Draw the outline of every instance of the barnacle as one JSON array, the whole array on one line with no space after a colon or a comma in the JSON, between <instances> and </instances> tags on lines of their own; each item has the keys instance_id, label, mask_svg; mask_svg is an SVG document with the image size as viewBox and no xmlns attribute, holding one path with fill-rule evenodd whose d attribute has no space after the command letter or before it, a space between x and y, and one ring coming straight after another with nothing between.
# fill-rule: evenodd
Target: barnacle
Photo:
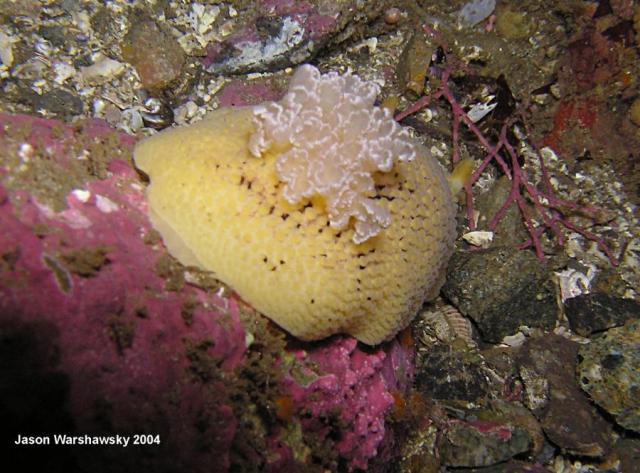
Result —
<instances>
[{"instance_id":1,"label":"barnacle","mask_svg":"<svg viewBox=\"0 0 640 473\"><path fill-rule=\"evenodd\" d=\"M253 306L295 336L313 341L335 333L347 333L366 343L375 344L390 338L409 323L425 299L433 298L440 290L455 236L454 208L443 170L425 148L416 143L384 112L372 105L378 88L352 76L322 75L308 65L296 72L289 91L282 101L249 108L215 110L197 124L165 131L139 143L135 151L136 165L151 177L147 192L152 222L162 235L170 252L184 263L210 270Z\"/></svg>"}]
</instances>

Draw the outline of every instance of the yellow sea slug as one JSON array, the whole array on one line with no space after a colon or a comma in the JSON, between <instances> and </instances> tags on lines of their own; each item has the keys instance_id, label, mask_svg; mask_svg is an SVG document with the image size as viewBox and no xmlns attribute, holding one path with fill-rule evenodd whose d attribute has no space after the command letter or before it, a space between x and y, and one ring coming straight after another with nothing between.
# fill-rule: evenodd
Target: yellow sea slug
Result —
<instances>
[{"instance_id":1,"label":"yellow sea slug","mask_svg":"<svg viewBox=\"0 0 640 473\"><path fill-rule=\"evenodd\" d=\"M219 109L195 124L168 130L138 143L134 157L137 166L151 178L147 192L152 222L162 235L170 252L186 265L194 265L214 272L217 278L230 285L244 300L295 336L304 340L317 340L335 333L346 333L369 345L388 340L408 324L425 300L435 297L441 287L455 237L454 206L442 167L393 120L390 111L373 106L379 88L352 75L321 74L312 65L298 67L283 100L255 107Z\"/></svg>"}]
</instances>

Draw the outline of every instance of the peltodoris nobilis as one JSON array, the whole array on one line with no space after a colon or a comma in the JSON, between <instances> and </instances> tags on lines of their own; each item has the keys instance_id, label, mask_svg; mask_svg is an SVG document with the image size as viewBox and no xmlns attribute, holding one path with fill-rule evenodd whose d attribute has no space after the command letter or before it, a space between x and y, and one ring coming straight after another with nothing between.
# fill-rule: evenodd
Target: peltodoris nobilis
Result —
<instances>
[{"instance_id":1,"label":"peltodoris nobilis","mask_svg":"<svg viewBox=\"0 0 640 473\"><path fill-rule=\"evenodd\" d=\"M244 108L227 108L214 111L193 125L167 130L139 143L135 151L135 164L151 178L147 192L152 222L162 235L170 252L185 264L210 270L254 307L301 340L317 340L335 333L348 333L366 344L376 344L392 337L409 323L424 301L434 297L440 290L455 236L454 204L441 166L394 121L389 111L373 106L379 88L352 75L322 74L307 64L297 69L282 101Z\"/></svg>"}]
</instances>

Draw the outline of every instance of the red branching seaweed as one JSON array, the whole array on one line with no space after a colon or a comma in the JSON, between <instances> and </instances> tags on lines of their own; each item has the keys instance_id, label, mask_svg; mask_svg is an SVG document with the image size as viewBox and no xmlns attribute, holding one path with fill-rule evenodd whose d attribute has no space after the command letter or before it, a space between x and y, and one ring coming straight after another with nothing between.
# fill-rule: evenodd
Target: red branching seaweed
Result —
<instances>
[{"instance_id":1,"label":"red branching seaweed","mask_svg":"<svg viewBox=\"0 0 640 473\"><path fill-rule=\"evenodd\" d=\"M515 203L518 208L529 236L518 248L522 249L533 247L539 260L545 261L541 238L547 230L551 231L556 243L561 247L565 242L565 235L563 229L578 233L588 240L594 242L605 255L613 266L617 266L618 262L610 248L601 237L573 223L566 217L565 213L580 214L597 221L603 210L591 206L582 206L575 202L562 199L555 194L548 171L539 146L534 143L522 114L516 114L504 121L496 142L492 143L468 115L454 95L449 85L449 79L454 72L466 69L465 65L452 59L452 55L445 52L449 49L440 41L442 47L449 63L441 72L439 83L432 92L420 98L406 109L394 117L398 121L425 108L440 99L446 99L452 111L452 148L451 161L454 166L460 159L459 151L460 125L463 124L475 137L487 153L464 187L466 195L466 209L468 225L471 231L476 229L476 223L472 188L493 160L511 182L511 189L504 203L489 222L488 229L494 231L510 206ZM541 186L536 186L527 177L514 146L509 140L509 132L517 124L522 124L525 128L529 142L537 156L541 173ZM536 220L531 214L529 203L533 204ZM436 38L436 33L425 27L425 31Z\"/></svg>"}]
</instances>

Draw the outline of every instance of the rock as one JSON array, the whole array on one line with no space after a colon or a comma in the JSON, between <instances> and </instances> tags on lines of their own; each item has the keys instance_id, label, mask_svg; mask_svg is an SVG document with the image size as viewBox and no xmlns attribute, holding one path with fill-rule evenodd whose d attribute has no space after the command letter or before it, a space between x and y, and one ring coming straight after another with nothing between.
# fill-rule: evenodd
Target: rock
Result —
<instances>
[{"instance_id":1,"label":"rock","mask_svg":"<svg viewBox=\"0 0 640 473\"><path fill-rule=\"evenodd\" d=\"M54 89L39 96L37 95L33 96L33 108L36 113L43 113L65 119L69 119L82 113L83 109L83 102L79 97L63 89Z\"/></svg>"},{"instance_id":2,"label":"rock","mask_svg":"<svg viewBox=\"0 0 640 473\"><path fill-rule=\"evenodd\" d=\"M466 413L471 420L461 421L449 420L450 427L445 431L440 447L443 464L452 467L478 467L489 466L509 459L518 454L523 453L529 450L531 439L526 429L511 422L506 418L491 412L489 416L492 420L483 419L485 413L470 411Z\"/></svg>"},{"instance_id":3,"label":"rock","mask_svg":"<svg viewBox=\"0 0 640 473\"><path fill-rule=\"evenodd\" d=\"M463 26L472 27L483 21L485 19L490 16L494 9L496 4L495 0L472 0L465 3L461 9L458 16L460 22Z\"/></svg>"},{"instance_id":4,"label":"rock","mask_svg":"<svg viewBox=\"0 0 640 473\"><path fill-rule=\"evenodd\" d=\"M634 472L640 464L640 439L636 438L620 438L615 445L615 451L620 460L620 466L619 471L624 472Z\"/></svg>"},{"instance_id":5,"label":"rock","mask_svg":"<svg viewBox=\"0 0 640 473\"><path fill-rule=\"evenodd\" d=\"M437 344L423 349L419 355L416 365L416 388L422 393L430 398L444 400L460 400L473 401L484 398L489 389L489 384L482 360L479 356L467 351L458 351L446 344Z\"/></svg>"},{"instance_id":6,"label":"rock","mask_svg":"<svg viewBox=\"0 0 640 473\"><path fill-rule=\"evenodd\" d=\"M640 127L640 99L636 99L632 104L629 110L629 115L630 119L636 126Z\"/></svg>"},{"instance_id":7,"label":"rock","mask_svg":"<svg viewBox=\"0 0 640 473\"><path fill-rule=\"evenodd\" d=\"M365 469L390 462L399 448L387 419L395 399L408 391L413 371L413 351L395 340L364 351L352 337L334 337L321 343L307 344L293 340L233 296L209 274L196 274L169 258L148 220L143 182L131 164L132 137L112 131L101 120L68 125L52 120L0 114L0 338L2 442L13 447L11 458L25 471L38 471L47 461L67 471L327 471ZM18 434L110 435L153 434L148 447L42 448L34 456L32 446L13 446Z\"/></svg>"},{"instance_id":8,"label":"rock","mask_svg":"<svg viewBox=\"0 0 640 473\"><path fill-rule=\"evenodd\" d=\"M538 422L528 410L519 404L499 400L483 401L483 407L470 408L467 402L457 402L429 403L428 407L419 403L413 403L412 411L414 426L404 444L403 456L398 471L417 472L433 472L440 471L434 458L441 458L440 467L450 471L486 471L482 468L492 465L499 469L489 471L536 471L534 470L500 470L497 464L526 465L520 462L511 463L512 456L522 454L537 455L544 442L544 436ZM428 416L428 420L421 416Z\"/></svg>"},{"instance_id":9,"label":"rock","mask_svg":"<svg viewBox=\"0 0 640 473\"><path fill-rule=\"evenodd\" d=\"M613 416L618 424L627 429L640 432L640 401L638 395L640 391L640 320L634 320L621 327L611 329L600 336L593 338L589 344L581 346L579 353L578 377L581 386L595 402Z\"/></svg>"},{"instance_id":10,"label":"rock","mask_svg":"<svg viewBox=\"0 0 640 473\"><path fill-rule=\"evenodd\" d=\"M133 65L139 75L143 85L146 89L157 90L164 89L177 79L180 75L185 62L185 54L177 40L168 34L153 21L148 18L133 25L125 37L121 45L123 59Z\"/></svg>"},{"instance_id":11,"label":"rock","mask_svg":"<svg viewBox=\"0 0 640 473\"><path fill-rule=\"evenodd\" d=\"M255 105L268 101L279 101L286 92L286 83L283 81L278 82L271 79L262 80L258 79L246 80L248 79L239 78L227 83L220 92L216 94L217 101L220 107L235 107Z\"/></svg>"},{"instance_id":12,"label":"rock","mask_svg":"<svg viewBox=\"0 0 640 473\"><path fill-rule=\"evenodd\" d=\"M73 39L67 36L65 29L59 25L48 26L44 25L39 28L38 33L44 38L49 41L53 45L59 47L63 47L68 44Z\"/></svg>"},{"instance_id":13,"label":"rock","mask_svg":"<svg viewBox=\"0 0 640 473\"><path fill-rule=\"evenodd\" d=\"M396 71L399 84L399 90L407 93L414 99L421 96L424 91L426 77L433 52L435 48L429 37L425 32L418 30L410 38L404 48L400 57Z\"/></svg>"},{"instance_id":14,"label":"rock","mask_svg":"<svg viewBox=\"0 0 640 473\"><path fill-rule=\"evenodd\" d=\"M519 453L525 452L528 448L529 438L524 429L499 424L480 422L471 422L452 426L446 433L446 439L441 446L441 451L443 463L448 466L469 467L488 466L508 459Z\"/></svg>"},{"instance_id":15,"label":"rock","mask_svg":"<svg viewBox=\"0 0 640 473\"><path fill-rule=\"evenodd\" d=\"M545 433L551 442L573 455L581 455L591 457L602 457L610 451L612 440L612 429L580 389L575 381L574 372L578 354L578 344L557 335L548 335L543 337L534 338L527 341L517 359L520 374L525 390L525 403L541 423Z\"/></svg>"},{"instance_id":16,"label":"rock","mask_svg":"<svg viewBox=\"0 0 640 473\"><path fill-rule=\"evenodd\" d=\"M584 294L565 300L565 314L569 320L571 329L582 336L587 337L593 333L622 325L628 320L632 319L636 319L640 317L640 305L637 301L630 299L625 299L613 296L603 293L593 293L589 294Z\"/></svg>"},{"instance_id":17,"label":"rock","mask_svg":"<svg viewBox=\"0 0 640 473\"><path fill-rule=\"evenodd\" d=\"M91 26L96 36L106 43L111 41L118 36L118 28L120 24L117 13L104 6L100 5L96 9L90 19Z\"/></svg>"},{"instance_id":18,"label":"rock","mask_svg":"<svg viewBox=\"0 0 640 473\"><path fill-rule=\"evenodd\" d=\"M520 326L539 327L549 330L555 326L557 308L554 285L549 275L549 269L540 263L532 252L500 247L484 251L470 252L457 251L450 261L446 282L443 288L443 293L462 314L473 319L476 323L484 340L493 343L499 342L506 336L516 333Z\"/></svg>"},{"instance_id":19,"label":"rock","mask_svg":"<svg viewBox=\"0 0 640 473\"><path fill-rule=\"evenodd\" d=\"M24 16L33 19L37 19L41 13L42 9L42 5L36 0L26 0L18 2L1 0L0 3L0 14L4 17L17 17Z\"/></svg>"},{"instance_id":20,"label":"rock","mask_svg":"<svg viewBox=\"0 0 640 473\"><path fill-rule=\"evenodd\" d=\"M122 74L125 69L125 65L102 54L98 53L92 57L92 64L86 67L80 67L80 75L83 81L87 83L94 84L105 83Z\"/></svg>"},{"instance_id":21,"label":"rock","mask_svg":"<svg viewBox=\"0 0 640 473\"><path fill-rule=\"evenodd\" d=\"M509 461L488 467L468 469L469 468L453 468L448 471L452 472L477 473L549 473L550 470L540 465L540 463L531 463L514 460L509 460Z\"/></svg>"},{"instance_id":22,"label":"rock","mask_svg":"<svg viewBox=\"0 0 640 473\"><path fill-rule=\"evenodd\" d=\"M517 205L511 205L507 209L494 231L493 247L514 247L527 240L529 236L522 222L522 218ZM512 182L505 176L498 178L489 190L478 195L475 202L475 208L481 217L479 225L482 229L494 215L499 211L511 192L511 188Z\"/></svg>"},{"instance_id":23,"label":"rock","mask_svg":"<svg viewBox=\"0 0 640 473\"><path fill-rule=\"evenodd\" d=\"M496 30L497 34L510 41L528 38L531 30L527 14L516 9L512 9L508 7L502 7L497 10Z\"/></svg>"},{"instance_id":24,"label":"rock","mask_svg":"<svg viewBox=\"0 0 640 473\"><path fill-rule=\"evenodd\" d=\"M203 60L203 64L208 71L215 74L239 74L251 72L271 71L297 65L309 60L323 47L332 41L341 42L354 35L358 27L382 15L385 6L384 2L357 2L353 0L342 2L306 2L297 0L289 1L276 1L257 4L255 11L244 13L244 19L237 24L233 33L223 41L208 46L207 55Z\"/></svg>"}]
</instances>

